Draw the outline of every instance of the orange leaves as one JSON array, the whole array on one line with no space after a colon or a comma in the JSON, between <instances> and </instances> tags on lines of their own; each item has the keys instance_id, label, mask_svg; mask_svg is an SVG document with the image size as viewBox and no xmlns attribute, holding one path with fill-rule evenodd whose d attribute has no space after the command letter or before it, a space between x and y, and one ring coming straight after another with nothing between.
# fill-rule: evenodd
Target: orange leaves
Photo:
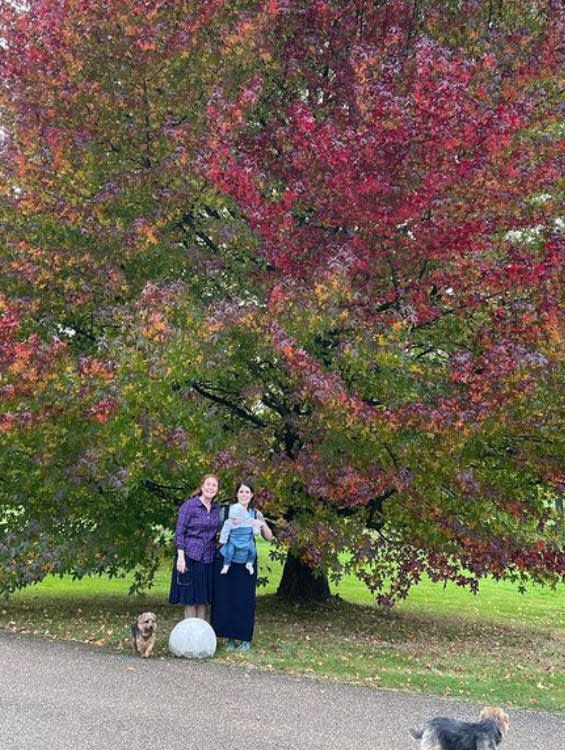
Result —
<instances>
[{"instance_id":1,"label":"orange leaves","mask_svg":"<svg viewBox=\"0 0 565 750\"><path fill-rule=\"evenodd\" d=\"M172 334L174 329L169 320L170 313L174 310L176 297L182 294L183 287L180 283L177 287L171 286L162 286L150 282L145 286L136 306L140 321L140 332L145 337L156 342L162 342Z\"/></svg>"},{"instance_id":2,"label":"orange leaves","mask_svg":"<svg viewBox=\"0 0 565 750\"><path fill-rule=\"evenodd\" d=\"M150 339L161 340L165 338L170 329L166 320L160 313L152 312L148 317L145 324L142 329L143 335Z\"/></svg>"},{"instance_id":3,"label":"orange leaves","mask_svg":"<svg viewBox=\"0 0 565 750\"><path fill-rule=\"evenodd\" d=\"M86 378L109 382L115 377L115 368L109 363L96 358L83 356L79 359L78 372L81 378Z\"/></svg>"},{"instance_id":4,"label":"orange leaves","mask_svg":"<svg viewBox=\"0 0 565 750\"><path fill-rule=\"evenodd\" d=\"M118 407L117 400L107 397L99 400L93 406L89 408L88 412L94 420L104 425L116 411Z\"/></svg>"},{"instance_id":5,"label":"orange leaves","mask_svg":"<svg viewBox=\"0 0 565 750\"><path fill-rule=\"evenodd\" d=\"M34 367L30 367L37 351L38 347L38 341L36 337L15 344L13 348L13 358L9 370L9 374L18 376L27 375L27 379L31 381L37 380L38 376Z\"/></svg>"},{"instance_id":6,"label":"orange leaves","mask_svg":"<svg viewBox=\"0 0 565 750\"><path fill-rule=\"evenodd\" d=\"M142 51L152 51L156 49L157 47L156 43L152 41L142 39L135 42Z\"/></svg>"},{"instance_id":7,"label":"orange leaves","mask_svg":"<svg viewBox=\"0 0 565 750\"><path fill-rule=\"evenodd\" d=\"M158 232L157 227L152 225L145 219L142 218L137 220L136 225L136 231L138 238L150 245L157 245L159 241L157 232Z\"/></svg>"}]
</instances>

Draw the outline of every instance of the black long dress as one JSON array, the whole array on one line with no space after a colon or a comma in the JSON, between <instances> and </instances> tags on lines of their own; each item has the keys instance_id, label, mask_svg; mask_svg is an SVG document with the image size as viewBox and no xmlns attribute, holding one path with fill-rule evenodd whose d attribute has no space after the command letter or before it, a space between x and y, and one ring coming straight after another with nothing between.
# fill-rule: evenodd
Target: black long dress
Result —
<instances>
[{"instance_id":1,"label":"black long dress","mask_svg":"<svg viewBox=\"0 0 565 750\"><path fill-rule=\"evenodd\" d=\"M256 603L257 562L256 561L254 575L250 574L243 563L232 562L228 572L221 576L220 571L225 563L223 557L219 551L216 557L214 571L214 590L211 614L211 625L217 636L243 641L251 641L253 637Z\"/></svg>"}]
</instances>

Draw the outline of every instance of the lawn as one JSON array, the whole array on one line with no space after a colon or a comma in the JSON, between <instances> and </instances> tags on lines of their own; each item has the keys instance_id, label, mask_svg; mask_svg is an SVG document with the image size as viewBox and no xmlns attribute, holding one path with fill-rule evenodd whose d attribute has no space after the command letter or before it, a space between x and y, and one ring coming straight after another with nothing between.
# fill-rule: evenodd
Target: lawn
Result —
<instances>
[{"instance_id":1,"label":"lawn","mask_svg":"<svg viewBox=\"0 0 565 750\"><path fill-rule=\"evenodd\" d=\"M486 704L495 703L510 707L531 707L565 715L565 586L553 591L533 586L522 595L513 584L484 581L477 596L452 585L444 587L425 580L412 590L407 600L388 612L375 607L367 590L351 577L332 589L335 596L325 605L304 606L282 602L274 595L280 574L278 564L266 564L266 550L262 550L262 574L268 573L269 583L259 590L255 638L249 655L226 652L220 643L215 659L220 662L385 688L400 689L463 698ZM140 611L150 609L156 612L160 623L155 656L167 659L168 632L181 617L181 608L167 605L169 572L164 566L150 595L142 598L127 596L128 579L90 578L74 582L68 578L47 580L0 603L0 628L55 638L86 642L113 651L129 650L129 624Z\"/></svg>"}]
</instances>

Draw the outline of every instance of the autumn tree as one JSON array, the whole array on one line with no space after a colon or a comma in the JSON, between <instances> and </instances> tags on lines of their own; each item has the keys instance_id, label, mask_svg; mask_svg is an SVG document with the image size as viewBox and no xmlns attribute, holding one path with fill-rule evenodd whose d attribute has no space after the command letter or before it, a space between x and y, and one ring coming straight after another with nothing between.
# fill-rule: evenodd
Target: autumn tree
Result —
<instances>
[{"instance_id":1,"label":"autumn tree","mask_svg":"<svg viewBox=\"0 0 565 750\"><path fill-rule=\"evenodd\" d=\"M53 572L137 572L139 585L149 582L166 546L163 531L174 519L174 503L203 470L215 465L226 480L258 476L260 501L276 525L282 556L290 552L281 594L327 597L327 578L354 571L385 604L403 595L424 574L474 587L484 575L554 583L564 574L563 531L551 501L563 488L563 454L559 386L563 373L562 77L563 19L557 3L500 6L489 2L152 2L82 0L61 4L32 0L25 9L2 7L3 228L2 391L4 443L1 459L2 589L11 590ZM24 352L33 344L45 363L36 374ZM35 385L21 392L20 371Z\"/></svg>"},{"instance_id":2,"label":"autumn tree","mask_svg":"<svg viewBox=\"0 0 565 750\"><path fill-rule=\"evenodd\" d=\"M174 523L176 504L210 467L206 456L223 446L221 427L174 385L186 359L196 362L201 356L194 343L209 335L198 307L225 294L238 279L224 269L234 258L242 274L253 260L246 246L225 227L229 211L196 168L197 145L206 121L206 105L229 51L222 45L222 28L227 35L237 4L213 1L179 3L85 0L62 3L34 0L26 4L2 3L0 15L2 81L0 103L2 126L1 254L3 271L0 290L2 445L0 458L1 588L7 592L54 572L72 573L137 571L136 585L145 585L169 548L164 533ZM247 66L244 46L235 45L230 60L232 77Z\"/></svg>"},{"instance_id":3,"label":"autumn tree","mask_svg":"<svg viewBox=\"0 0 565 750\"><path fill-rule=\"evenodd\" d=\"M263 14L242 19L242 33L253 27L257 58L265 63L234 98L219 91L210 104L211 133L207 169L208 178L233 198L258 239L257 252L267 265L261 280L264 306L253 301L219 317L226 355L218 359L223 376L200 393L229 411L245 437L234 444L229 460L254 463L273 495L273 506L286 521L279 534L295 556L317 571L355 571L385 603L402 596L424 574L475 588L483 575L554 583L564 575L563 526L551 500L563 492L563 415L558 385L563 376L563 10L553 2L494 18L484 3L457 3L457 16L440 14L437 4L338 2L276 2L263 5Z\"/></svg>"}]
</instances>

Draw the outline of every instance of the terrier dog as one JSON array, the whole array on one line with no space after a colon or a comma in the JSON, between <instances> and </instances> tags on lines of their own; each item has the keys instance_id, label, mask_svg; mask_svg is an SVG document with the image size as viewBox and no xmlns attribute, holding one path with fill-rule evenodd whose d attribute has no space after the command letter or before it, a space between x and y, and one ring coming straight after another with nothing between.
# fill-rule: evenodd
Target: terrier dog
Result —
<instances>
[{"instance_id":1,"label":"terrier dog","mask_svg":"<svg viewBox=\"0 0 565 750\"><path fill-rule=\"evenodd\" d=\"M156 615L151 612L143 612L138 616L136 620L131 626L131 642L134 652L144 658L151 656L155 644L156 622Z\"/></svg>"},{"instance_id":2,"label":"terrier dog","mask_svg":"<svg viewBox=\"0 0 565 750\"><path fill-rule=\"evenodd\" d=\"M421 740L420 750L495 750L508 730L509 726L508 715L499 707L484 707L480 714L480 720L476 722L465 722L443 717L437 717L418 727L409 730L413 738Z\"/></svg>"}]
</instances>

